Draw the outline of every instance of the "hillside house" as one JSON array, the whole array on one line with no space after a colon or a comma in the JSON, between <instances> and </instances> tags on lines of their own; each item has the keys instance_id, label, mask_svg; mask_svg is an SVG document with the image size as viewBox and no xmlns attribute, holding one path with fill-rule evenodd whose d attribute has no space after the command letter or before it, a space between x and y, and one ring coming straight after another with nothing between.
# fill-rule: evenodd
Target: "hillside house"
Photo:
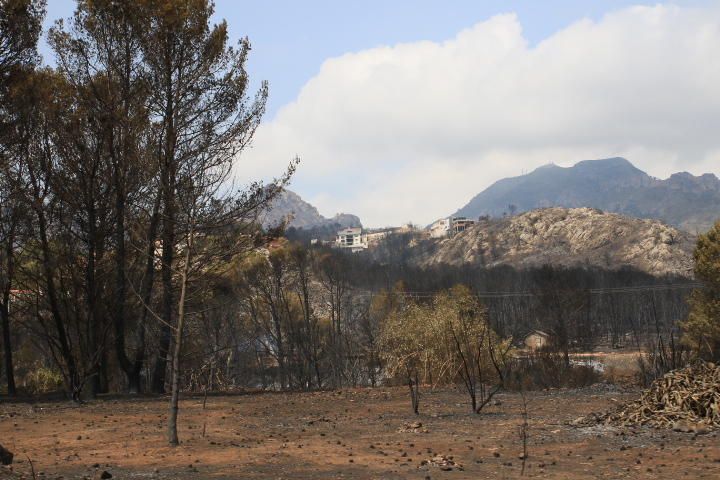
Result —
<instances>
[{"instance_id":1,"label":"hillside house","mask_svg":"<svg viewBox=\"0 0 720 480\"><path fill-rule=\"evenodd\" d=\"M340 230L337 233L335 244L336 248L348 249L353 253L368 249L368 244L367 235L363 234L362 228L356 227L351 227Z\"/></svg>"},{"instance_id":2,"label":"hillside house","mask_svg":"<svg viewBox=\"0 0 720 480\"><path fill-rule=\"evenodd\" d=\"M468 228L477 223L476 221L465 217L449 217L447 218L441 219L433 223L430 227L430 236L433 238L441 238L448 237L466 230Z\"/></svg>"},{"instance_id":3,"label":"hillside house","mask_svg":"<svg viewBox=\"0 0 720 480\"><path fill-rule=\"evenodd\" d=\"M452 234L456 234L466 230L477 222L474 220L468 219L465 217L454 217L451 221L451 230Z\"/></svg>"},{"instance_id":4,"label":"hillside house","mask_svg":"<svg viewBox=\"0 0 720 480\"><path fill-rule=\"evenodd\" d=\"M451 218L443 218L433 223L430 227L430 236L433 238L443 238L449 236L450 230Z\"/></svg>"},{"instance_id":5,"label":"hillside house","mask_svg":"<svg viewBox=\"0 0 720 480\"><path fill-rule=\"evenodd\" d=\"M411 223L407 223L399 227L389 228L390 232L394 234L398 234L411 233L416 232L417 228Z\"/></svg>"},{"instance_id":6,"label":"hillside house","mask_svg":"<svg viewBox=\"0 0 720 480\"><path fill-rule=\"evenodd\" d=\"M544 348L548 346L550 342L550 334L537 330L533 330L526 335L523 342L526 348L530 350L538 350Z\"/></svg>"},{"instance_id":7,"label":"hillside house","mask_svg":"<svg viewBox=\"0 0 720 480\"><path fill-rule=\"evenodd\" d=\"M374 230L368 231L365 235L366 240L369 247L377 246L380 243L391 234L394 233L389 229L380 229L378 230Z\"/></svg>"}]
</instances>

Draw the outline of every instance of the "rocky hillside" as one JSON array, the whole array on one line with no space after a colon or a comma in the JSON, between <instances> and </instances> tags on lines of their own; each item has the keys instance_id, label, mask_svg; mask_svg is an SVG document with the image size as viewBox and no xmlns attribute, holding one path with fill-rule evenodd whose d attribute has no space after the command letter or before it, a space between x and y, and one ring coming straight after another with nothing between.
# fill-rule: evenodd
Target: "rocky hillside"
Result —
<instances>
[{"instance_id":1,"label":"rocky hillside","mask_svg":"<svg viewBox=\"0 0 720 480\"><path fill-rule=\"evenodd\" d=\"M588 265L613 269L630 266L655 275L672 274L692 276L692 252L695 240L694 236L657 221L637 219L589 208L566 209L557 207L536 210L507 218L483 221L471 228L448 239L423 241L414 248L414 263L423 266L442 264L460 265L466 263L491 266L506 264L521 268L549 264L569 266Z\"/></svg>"},{"instance_id":2,"label":"rocky hillside","mask_svg":"<svg viewBox=\"0 0 720 480\"><path fill-rule=\"evenodd\" d=\"M362 226L359 218L355 215L340 213L331 218L327 218L323 216L318 212L317 208L305 201L297 194L286 189L272 204L270 208L260 216L260 221L265 228L276 226L285 220L289 220L288 227L308 229L338 224L342 227L351 227Z\"/></svg>"},{"instance_id":3,"label":"rocky hillside","mask_svg":"<svg viewBox=\"0 0 720 480\"><path fill-rule=\"evenodd\" d=\"M509 211L512 204L520 212L540 208L557 206L570 208L590 207L640 218L656 219L693 233L707 231L720 216L720 180L713 174L694 176L686 172L674 174L664 181L651 177L621 157L601 160L581 161L569 169L549 164L526 175L500 180L479 194L455 214L472 218L487 215L498 217Z\"/></svg>"}]
</instances>

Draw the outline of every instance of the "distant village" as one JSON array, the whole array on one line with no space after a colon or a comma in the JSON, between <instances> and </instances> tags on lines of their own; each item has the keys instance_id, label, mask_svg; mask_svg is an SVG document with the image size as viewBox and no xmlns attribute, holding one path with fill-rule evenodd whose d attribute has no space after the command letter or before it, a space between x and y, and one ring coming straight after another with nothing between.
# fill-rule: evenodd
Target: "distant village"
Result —
<instances>
[{"instance_id":1,"label":"distant village","mask_svg":"<svg viewBox=\"0 0 720 480\"><path fill-rule=\"evenodd\" d=\"M392 227L380 229L365 229L361 227L347 227L338 231L334 240L326 241L314 239L310 243L314 245L325 245L340 249L344 249L354 253L360 252L376 246L384 239L393 234L414 233L436 239L448 238L467 229L478 222L461 216L456 217L449 217L438 220L426 228L420 228L411 224L407 224L400 227Z\"/></svg>"}]
</instances>

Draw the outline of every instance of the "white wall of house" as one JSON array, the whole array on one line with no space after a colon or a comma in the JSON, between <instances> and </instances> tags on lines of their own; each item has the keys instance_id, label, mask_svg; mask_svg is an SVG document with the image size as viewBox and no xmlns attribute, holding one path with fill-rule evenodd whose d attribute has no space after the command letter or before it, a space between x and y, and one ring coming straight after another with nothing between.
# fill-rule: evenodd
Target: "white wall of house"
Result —
<instances>
[{"instance_id":1,"label":"white wall of house","mask_svg":"<svg viewBox=\"0 0 720 480\"><path fill-rule=\"evenodd\" d=\"M446 218L438 220L430 226L430 236L433 238L444 238L463 231L476 223L476 221L462 217L453 217L451 218Z\"/></svg>"},{"instance_id":2,"label":"white wall of house","mask_svg":"<svg viewBox=\"0 0 720 480\"><path fill-rule=\"evenodd\" d=\"M443 238L448 236L450 232L450 228L451 222L450 218L446 218L435 221L430 227L430 236L433 238Z\"/></svg>"},{"instance_id":3,"label":"white wall of house","mask_svg":"<svg viewBox=\"0 0 720 480\"><path fill-rule=\"evenodd\" d=\"M367 236L363 233L361 228L355 228L345 228L337 233L335 245L338 248L348 248L353 251L357 251L368 248Z\"/></svg>"}]
</instances>

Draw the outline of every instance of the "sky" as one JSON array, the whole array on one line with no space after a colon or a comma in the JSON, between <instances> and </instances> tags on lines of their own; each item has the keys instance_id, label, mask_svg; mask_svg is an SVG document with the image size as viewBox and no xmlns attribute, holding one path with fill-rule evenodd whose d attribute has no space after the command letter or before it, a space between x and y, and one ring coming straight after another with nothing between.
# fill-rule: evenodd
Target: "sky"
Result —
<instances>
[{"instance_id":1,"label":"sky","mask_svg":"<svg viewBox=\"0 0 720 480\"><path fill-rule=\"evenodd\" d=\"M277 176L296 154L302 161L290 187L327 216L341 212L358 214L365 225L377 227L411 222L425 224L454 212L497 179L518 175L551 162L567 167L583 159L623 156L653 176L664 178L676 171L720 173L720 34L720 1L632 2L616 0L596 1L438 1L412 0L344 2L326 0L255 2L216 0L216 18L227 20L233 41L247 35L253 45L248 67L255 86L263 79L271 84L268 110L251 148L239 157L235 175L240 183ZM47 24L72 14L74 0L48 0ZM44 44L40 49L48 63L53 64L52 52Z\"/></svg>"}]
</instances>

